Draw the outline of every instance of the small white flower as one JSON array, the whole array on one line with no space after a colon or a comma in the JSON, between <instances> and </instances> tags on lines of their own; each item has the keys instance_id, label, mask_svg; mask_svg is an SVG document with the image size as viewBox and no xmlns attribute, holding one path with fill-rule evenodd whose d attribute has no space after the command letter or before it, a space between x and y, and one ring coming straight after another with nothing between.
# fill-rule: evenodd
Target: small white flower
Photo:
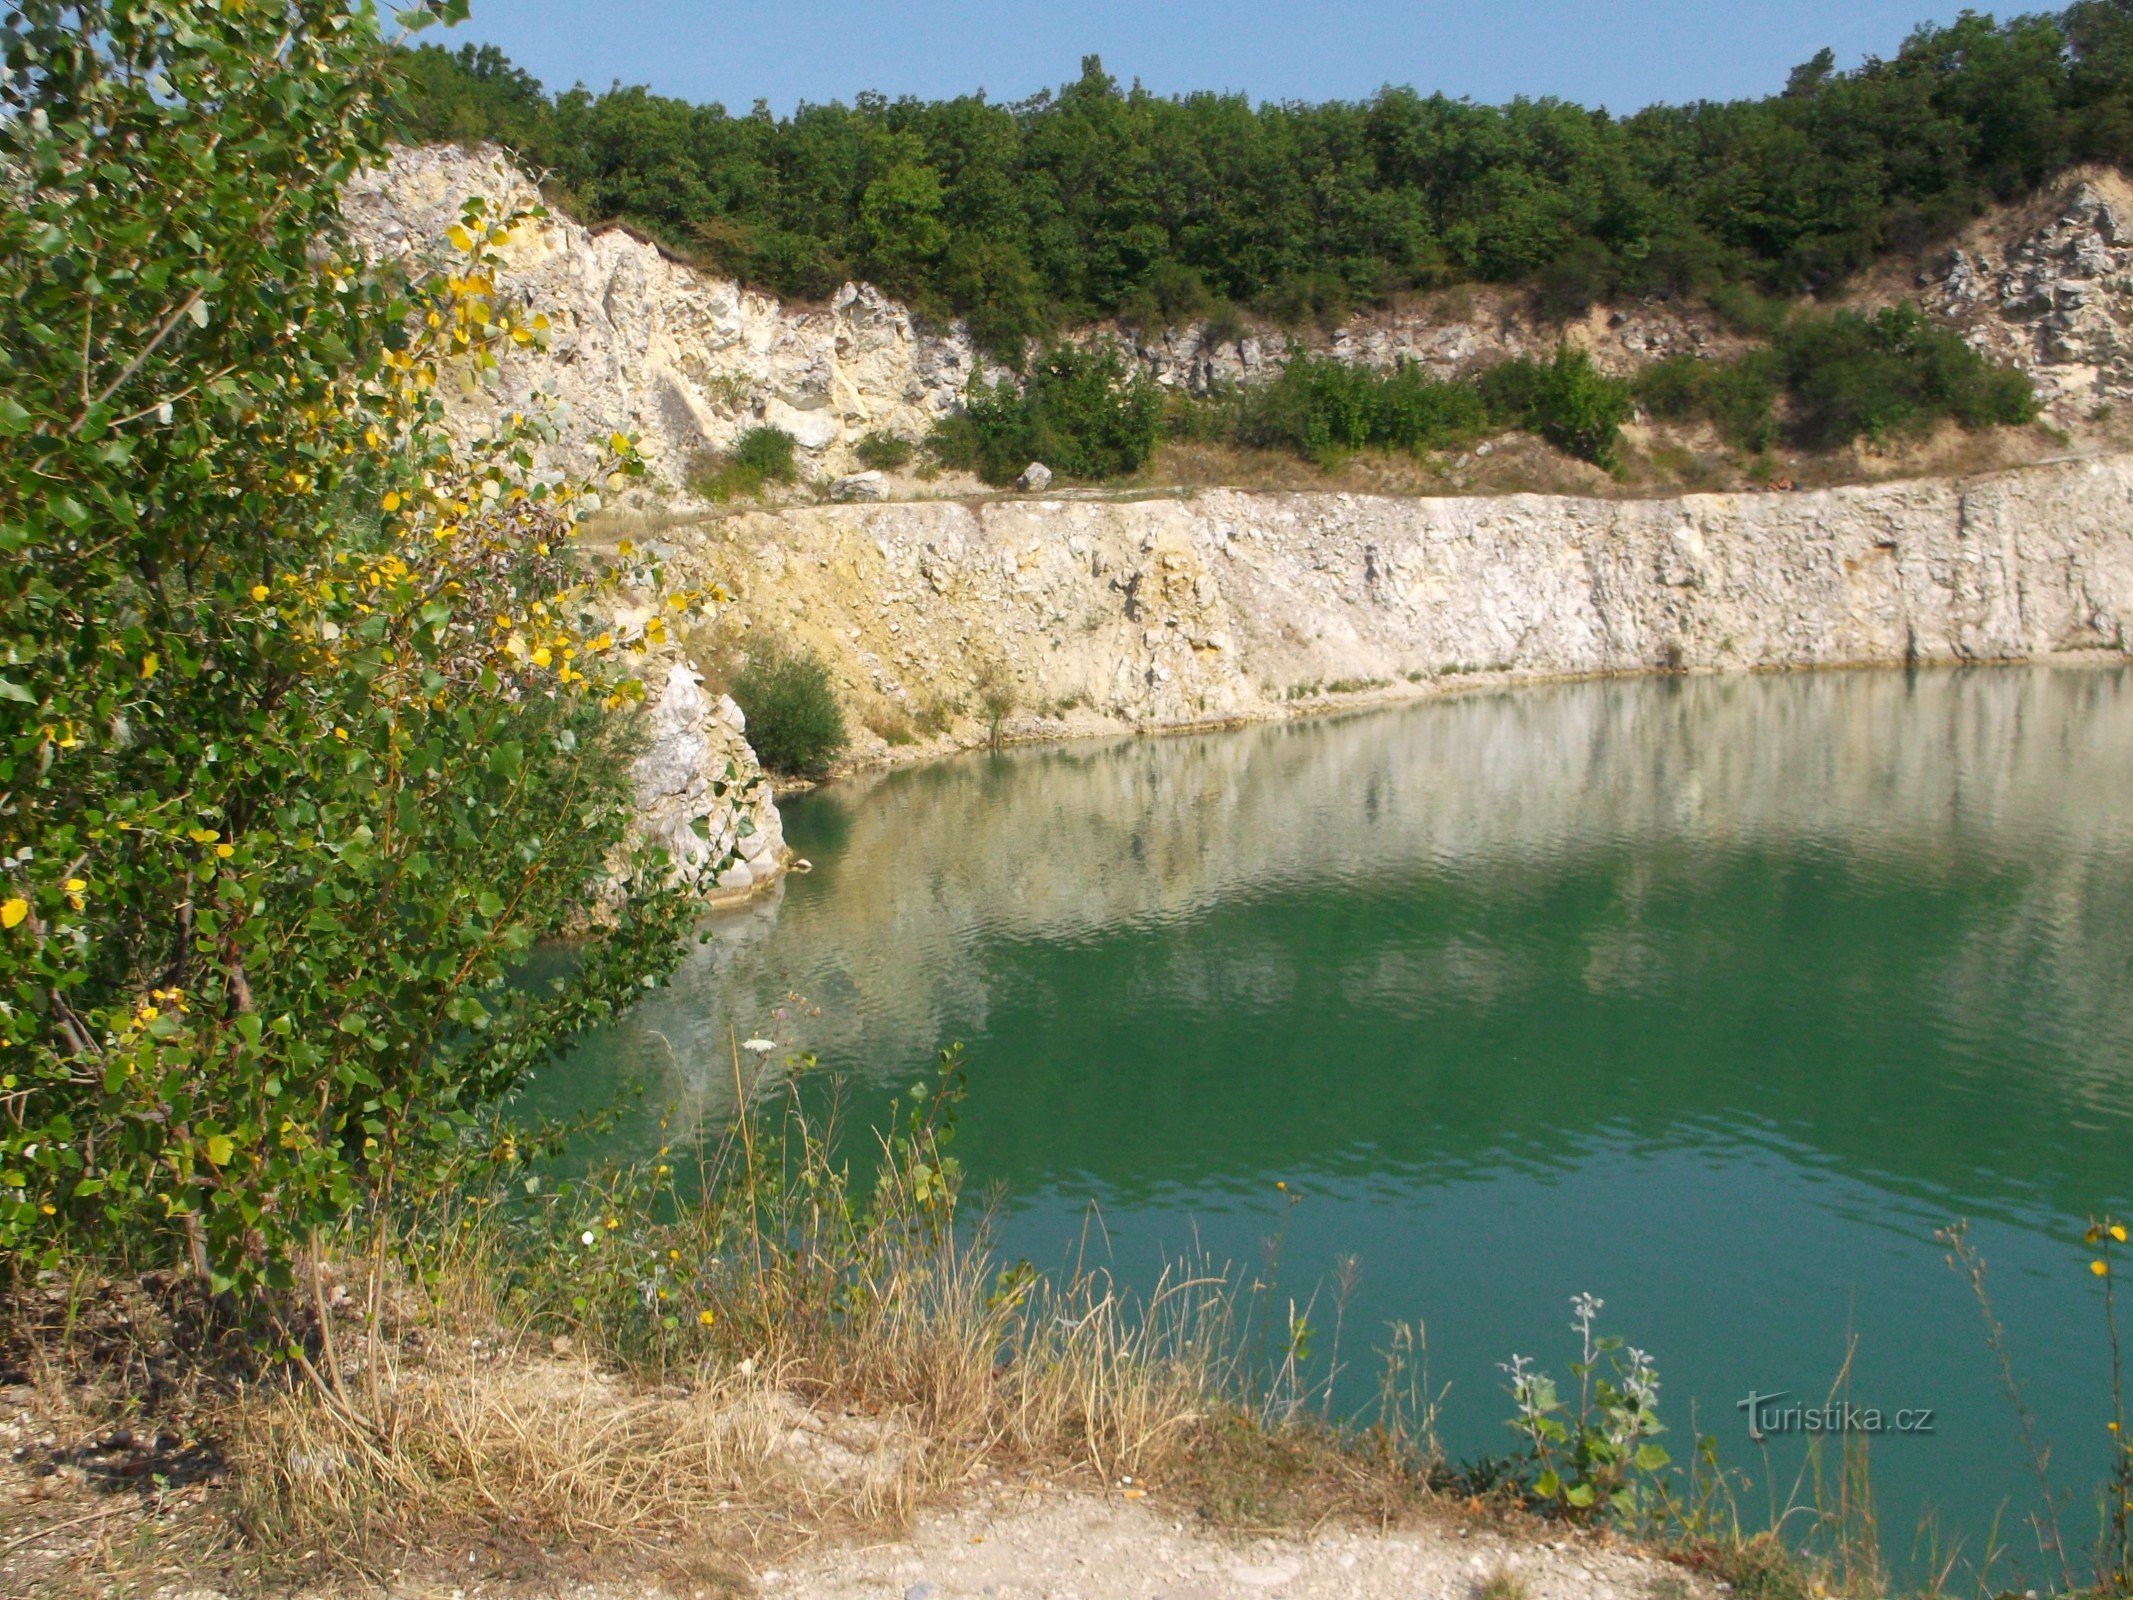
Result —
<instances>
[{"instance_id":1,"label":"small white flower","mask_svg":"<svg viewBox=\"0 0 2133 1600\"><path fill-rule=\"evenodd\" d=\"M763 1038L753 1038L743 1042L741 1047L756 1053L761 1054L774 1050L776 1046L774 1041Z\"/></svg>"},{"instance_id":2,"label":"small white flower","mask_svg":"<svg viewBox=\"0 0 2133 1600\"><path fill-rule=\"evenodd\" d=\"M594 1230L588 1229L581 1233L581 1244L590 1247L595 1243L596 1237Z\"/></svg>"}]
</instances>

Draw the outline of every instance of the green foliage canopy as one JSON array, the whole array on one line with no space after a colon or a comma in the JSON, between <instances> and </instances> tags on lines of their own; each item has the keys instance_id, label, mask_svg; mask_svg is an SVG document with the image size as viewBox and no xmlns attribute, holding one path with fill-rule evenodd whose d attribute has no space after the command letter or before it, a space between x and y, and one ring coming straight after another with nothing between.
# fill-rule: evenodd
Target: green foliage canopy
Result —
<instances>
[{"instance_id":1,"label":"green foliage canopy","mask_svg":"<svg viewBox=\"0 0 2133 1600\"><path fill-rule=\"evenodd\" d=\"M848 731L827 664L811 651L796 651L774 644L758 646L732 681L730 692L746 718L748 737L759 758L772 770L807 778L821 778L848 743Z\"/></svg>"},{"instance_id":2,"label":"green foliage canopy","mask_svg":"<svg viewBox=\"0 0 2133 1600\"><path fill-rule=\"evenodd\" d=\"M1010 483L1031 462L1040 462L1068 478L1098 481L1138 472L1152 454L1162 429L1162 400L1153 379L1123 356L1115 343L1107 341L1089 349L1058 345L1034 360L1024 384L1005 377L991 383L975 376L966 392L964 410L938 423L927 443L943 464L972 470L991 484Z\"/></svg>"},{"instance_id":3,"label":"green foliage canopy","mask_svg":"<svg viewBox=\"0 0 2133 1600\"><path fill-rule=\"evenodd\" d=\"M1542 311L1567 316L1608 295L1706 292L1733 283L1787 295L1829 286L1885 250L1917 248L1951 231L1990 200L2016 198L2074 161L2133 161L2133 0L2081 0L2060 13L1920 26L1893 56L1837 73L1827 52L1794 72L1784 93L1762 99L1653 107L1624 118L1548 98L1488 106L1392 87L1363 102L1257 104L1228 93L1165 97L1118 85L1091 56L1076 81L1018 104L860 95L853 104L805 105L788 117L692 105L635 88L549 94L491 48L413 51L397 129L411 139L499 139L552 175L555 195L589 220L626 219L732 273L788 296L822 297L848 277L868 277L930 312L964 314L987 347L1011 355L1049 329L1096 318L1225 321L1238 304L1291 320L1338 317L1352 303L1464 279L1531 282Z\"/></svg>"},{"instance_id":4,"label":"green foliage canopy","mask_svg":"<svg viewBox=\"0 0 2133 1600\"><path fill-rule=\"evenodd\" d=\"M187 1263L221 1290L281 1281L307 1237L421 1172L474 1116L577 1030L611 1014L671 963L688 911L654 854L627 851L628 708L640 691L567 538L591 496L532 473L540 420L520 417L469 452L444 435L436 385L493 382L498 352L542 338L541 326L495 296L486 256L513 221L469 209L437 271L387 280L342 252L336 194L385 144L379 99L391 63L368 8L345 0L23 0L5 18L0 109L0 553L0 1259L30 1268L86 1259ZM578 961L553 984L507 983L535 941L584 929ZM627 439L616 438L613 470L641 470Z\"/></svg>"}]
</instances>

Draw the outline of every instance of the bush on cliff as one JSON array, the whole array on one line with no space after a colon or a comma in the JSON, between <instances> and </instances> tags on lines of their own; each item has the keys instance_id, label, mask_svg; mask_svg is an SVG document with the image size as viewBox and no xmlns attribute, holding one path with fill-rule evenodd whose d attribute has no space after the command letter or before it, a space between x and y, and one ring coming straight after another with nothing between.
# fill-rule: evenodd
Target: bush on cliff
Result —
<instances>
[{"instance_id":1,"label":"bush on cliff","mask_svg":"<svg viewBox=\"0 0 2133 1600\"><path fill-rule=\"evenodd\" d=\"M729 451L709 456L697 464L690 477L690 487L708 499L721 503L737 498L758 496L771 483L790 484L798 480L798 470L795 458L796 441L791 434L772 426L757 426L744 431Z\"/></svg>"},{"instance_id":2,"label":"bush on cliff","mask_svg":"<svg viewBox=\"0 0 2133 1600\"><path fill-rule=\"evenodd\" d=\"M1630 410L1628 387L1599 373L1584 352L1566 347L1547 365L1518 359L1502 363L1474 379L1435 379L1409 361L1385 372L1295 348L1276 379L1231 401L1231 426L1235 442L1251 447L1285 449L1326 466L1363 447L1416 453L1461 447L1493 431L1519 427L1540 434L1570 454L1612 470L1618 458L1618 429Z\"/></svg>"},{"instance_id":3,"label":"bush on cliff","mask_svg":"<svg viewBox=\"0 0 2133 1600\"><path fill-rule=\"evenodd\" d=\"M849 743L848 729L827 664L812 650L795 650L774 642L755 647L728 689L745 716L747 738L765 766L778 773L819 779Z\"/></svg>"},{"instance_id":4,"label":"bush on cliff","mask_svg":"<svg viewBox=\"0 0 2133 1600\"><path fill-rule=\"evenodd\" d=\"M186 1268L241 1308L325 1230L434 1170L473 1116L580 1029L616 1013L672 962L689 911L650 855L623 864L626 884L566 972L538 985L506 982L535 942L576 927L615 869L629 822L629 711L640 693L568 539L591 494L531 476L535 423L459 451L443 429L439 390L493 382L499 353L544 339L544 324L493 293L491 254L514 219L467 208L434 272L386 280L340 247L338 189L385 148L377 98L390 64L369 8L338 0L243 8L207 0L24 0L7 19L8 76L0 84L0 163L13 177L0 220L0 552L0 1255L13 1271ZM641 470L621 437L602 471Z\"/></svg>"},{"instance_id":5,"label":"bush on cliff","mask_svg":"<svg viewBox=\"0 0 2133 1600\"><path fill-rule=\"evenodd\" d=\"M1005 377L994 384L973 377L961 413L943 420L928 439L929 451L945 465L972 471L991 484L1010 484L1029 463L1039 460L1064 477L1094 482L1129 475L1141 469L1153 452L1161 429L1162 401L1155 384L1135 365L1129 364L1114 343L1088 349L1060 346L1037 358L1022 386Z\"/></svg>"},{"instance_id":6,"label":"bush on cliff","mask_svg":"<svg viewBox=\"0 0 2133 1600\"><path fill-rule=\"evenodd\" d=\"M2030 423L2041 409L2026 375L1988 360L1951 329L1935 325L1914 306L1905 303L1867 314L1850 311L1784 314L1767 327L1770 344L1725 363L1682 355L1657 363L1637 378L1637 397L1653 415L1670 418L1705 417L1742 448L1761 450L1783 437L1806 449L1835 449L1862 439L1878 443L1950 420L1969 428Z\"/></svg>"}]
</instances>

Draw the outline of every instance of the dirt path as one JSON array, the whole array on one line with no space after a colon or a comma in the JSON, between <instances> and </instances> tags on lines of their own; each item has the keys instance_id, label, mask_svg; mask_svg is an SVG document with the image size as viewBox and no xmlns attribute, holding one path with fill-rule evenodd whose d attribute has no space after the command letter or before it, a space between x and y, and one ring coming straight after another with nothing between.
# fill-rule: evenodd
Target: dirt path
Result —
<instances>
[{"instance_id":1,"label":"dirt path","mask_svg":"<svg viewBox=\"0 0 2133 1600\"><path fill-rule=\"evenodd\" d=\"M1707 1581L1620 1548L1581 1538L1542 1542L1448 1521L1383 1535L1332 1529L1315 1536L1232 1541L1182 1523L1146 1505L1072 1495L995 1497L922 1518L908 1536L891 1543L818 1552L802 1562L760 1575L762 1600L1222 1600L1479 1600L1487 1584L1490 1600L1699 1600L1716 1592Z\"/></svg>"}]
</instances>

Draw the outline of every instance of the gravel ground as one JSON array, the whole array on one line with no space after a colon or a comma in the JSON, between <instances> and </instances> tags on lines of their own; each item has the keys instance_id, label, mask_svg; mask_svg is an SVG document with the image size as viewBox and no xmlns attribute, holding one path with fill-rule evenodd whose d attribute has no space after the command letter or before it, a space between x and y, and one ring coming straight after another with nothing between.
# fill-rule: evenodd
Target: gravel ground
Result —
<instances>
[{"instance_id":1,"label":"gravel ground","mask_svg":"<svg viewBox=\"0 0 2133 1600\"><path fill-rule=\"evenodd\" d=\"M1700 1600L1716 1592L1707 1581L1626 1550L1582 1539L1542 1542L1450 1521L1383 1535L1332 1529L1310 1538L1268 1538L1239 1542L1187 1525L1141 1503L1062 1495L998 1497L922 1519L906 1538L888 1544L818 1551L802 1562L760 1575L762 1600L1188 1600L1244 1600L1260 1596L1315 1600L1476 1600L1490 1577L1508 1573L1514 1582L1492 1586L1491 1600Z\"/></svg>"}]
</instances>

